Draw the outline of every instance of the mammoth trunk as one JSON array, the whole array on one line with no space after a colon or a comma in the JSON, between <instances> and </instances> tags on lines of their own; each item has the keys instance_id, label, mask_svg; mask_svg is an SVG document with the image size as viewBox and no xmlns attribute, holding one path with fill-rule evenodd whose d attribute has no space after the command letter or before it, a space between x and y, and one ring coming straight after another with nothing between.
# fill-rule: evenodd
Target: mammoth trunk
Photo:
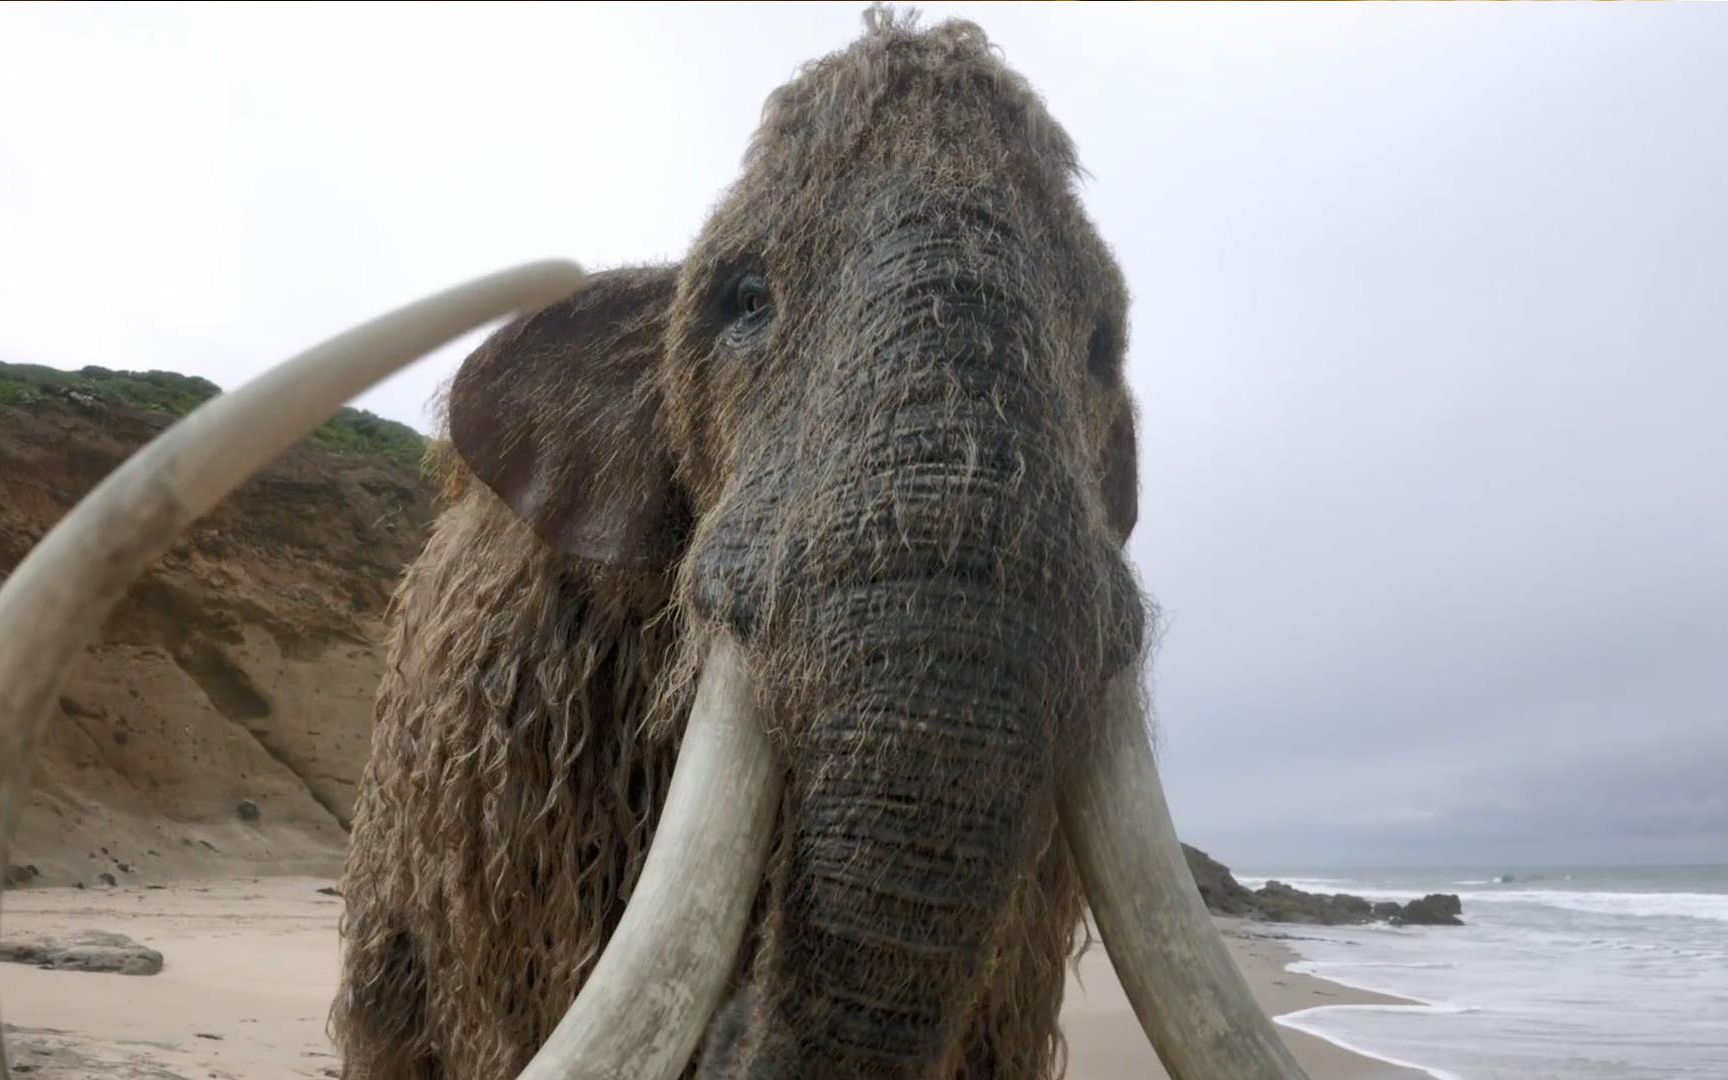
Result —
<instances>
[{"instance_id":1,"label":"mammoth trunk","mask_svg":"<svg viewBox=\"0 0 1728 1080\"><path fill-rule=\"evenodd\" d=\"M824 489L837 525L800 545L781 571L780 598L740 625L754 628L789 734L790 798L765 951L759 959L736 1074L757 1077L929 1077L955 1074L1002 950L1017 945L1004 921L1054 834L1058 736L1095 687L1096 657L1086 658L1099 613L1096 569L1073 525L1080 517L1059 474L999 436L1015 462L978 460L976 429L922 425L904 409L879 446L895 448L892 464L862 469Z\"/></svg>"},{"instance_id":2,"label":"mammoth trunk","mask_svg":"<svg viewBox=\"0 0 1728 1080\"><path fill-rule=\"evenodd\" d=\"M802 1046L793 1076L931 1076L975 1007L1011 895L1052 826L1050 719L1033 704L1045 698L1027 672L1032 612L1002 610L953 583L885 584L836 597L834 633L823 645L834 661L826 701L815 704L804 736L782 925L778 1018Z\"/></svg>"}]
</instances>

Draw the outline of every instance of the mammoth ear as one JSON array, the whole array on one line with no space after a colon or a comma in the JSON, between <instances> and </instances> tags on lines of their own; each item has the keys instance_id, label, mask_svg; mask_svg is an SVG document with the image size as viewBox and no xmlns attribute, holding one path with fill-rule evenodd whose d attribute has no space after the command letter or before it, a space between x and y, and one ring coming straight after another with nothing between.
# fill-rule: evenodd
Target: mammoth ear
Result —
<instances>
[{"instance_id":1,"label":"mammoth ear","mask_svg":"<svg viewBox=\"0 0 1728 1080\"><path fill-rule=\"evenodd\" d=\"M573 295L499 329L464 362L449 391L450 440L469 469L556 549L607 564L640 568L662 568L674 558L684 529L684 502L674 487L672 458L663 430L659 374L666 318L675 287L677 267L623 269L592 275Z\"/></svg>"},{"instance_id":2,"label":"mammoth ear","mask_svg":"<svg viewBox=\"0 0 1728 1080\"><path fill-rule=\"evenodd\" d=\"M1108 524L1121 542L1126 542L1137 522L1138 494L1137 450L1134 409L1130 398L1125 393L1120 396L1105 442L1102 465L1101 485Z\"/></svg>"}]
</instances>

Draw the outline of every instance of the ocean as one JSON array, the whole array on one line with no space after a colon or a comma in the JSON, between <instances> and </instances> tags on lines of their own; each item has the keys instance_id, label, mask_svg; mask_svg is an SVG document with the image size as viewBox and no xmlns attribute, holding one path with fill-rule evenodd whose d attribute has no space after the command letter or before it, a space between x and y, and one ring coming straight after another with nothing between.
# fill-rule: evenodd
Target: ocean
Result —
<instances>
[{"instance_id":1,"label":"ocean","mask_svg":"<svg viewBox=\"0 0 1728 1080\"><path fill-rule=\"evenodd\" d=\"M1307 1009L1277 1021L1368 1055L1423 1070L1442 1080L1728 1080L1728 865L1719 867L1391 869L1312 870L1237 875L1242 884L1257 889L1269 876L1308 891L1402 900L1433 892L1457 893L1462 899L1465 927L1288 927L1288 944L1303 957L1292 969L1347 985L1413 999L1417 1006L1338 1006Z\"/></svg>"}]
</instances>

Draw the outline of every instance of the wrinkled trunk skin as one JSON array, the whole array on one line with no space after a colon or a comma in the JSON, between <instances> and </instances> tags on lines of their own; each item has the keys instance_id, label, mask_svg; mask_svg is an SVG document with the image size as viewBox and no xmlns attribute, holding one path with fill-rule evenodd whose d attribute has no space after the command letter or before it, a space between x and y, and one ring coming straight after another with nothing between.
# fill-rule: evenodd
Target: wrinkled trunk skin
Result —
<instances>
[{"instance_id":1,"label":"wrinkled trunk skin","mask_svg":"<svg viewBox=\"0 0 1728 1080\"><path fill-rule=\"evenodd\" d=\"M800 430L764 441L764 453L698 555L698 607L727 621L755 652L779 715L792 778L764 946L755 961L752 987L716 1029L736 1043L710 1052L709 1074L760 1077L952 1077L1003 944L1005 914L1053 838L1058 732L1096 690L1112 596L1133 594L1102 542L1085 529L1066 392L1053 381L1013 263L936 226L896 230L869 247L860 276L874 287L837 306L836 322L852 329L811 376L813 407ZM977 212L939 219L976 225Z\"/></svg>"},{"instance_id":2,"label":"wrinkled trunk skin","mask_svg":"<svg viewBox=\"0 0 1728 1080\"><path fill-rule=\"evenodd\" d=\"M921 1076L951 1047L984 988L981 977L1018 872L1027 867L1031 842L1048 834L1051 758L1046 718L1030 714L1023 701L1042 699L1005 646L1027 620L1023 613L1005 616L1002 640L987 641L971 626L935 626L945 606L965 599L930 584L922 589L863 591L835 624L836 640L863 647L837 671L831 697L812 716L804 747L811 773L803 778L793 832L785 916L785 984L778 1003L782 1028L804 1035L807 1057L786 1075Z\"/></svg>"}]
</instances>

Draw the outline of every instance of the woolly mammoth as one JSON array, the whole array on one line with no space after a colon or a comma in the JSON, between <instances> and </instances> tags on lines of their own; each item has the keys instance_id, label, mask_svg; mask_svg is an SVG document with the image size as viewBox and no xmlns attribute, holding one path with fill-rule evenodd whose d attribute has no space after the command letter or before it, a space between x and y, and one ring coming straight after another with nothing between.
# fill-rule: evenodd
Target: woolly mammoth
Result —
<instances>
[{"instance_id":1,"label":"woolly mammoth","mask_svg":"<svg viewBox=\"0 0 1728 1080\"><path fill-rule=\"evenodd\" d=\"M351 1078L510 1076L1049 1077L1062 1070L1057 1010L1088 904L1143 1024L1175 1076L1205 1079L1300 1076L1231 966L1186 874L1151 763L1140 691L1147 608L1122 553L1137 516L1134 414L1122 377L1128 303L1120 272L1076 200L1076 153L1062 129L968 22L927 29L875 12L855 45L809 66L770 98L742 170L681 262L570 278L544 274L445 320L480 322L516 300L527 313L496 332L463 364L447 395L446 507L402 586L345 878L344 969L331 1020ZM138 564L221 491L201 480L115 564ZM28 749L41 703L2 681L8 737ZM312 423L354 389L323 377L304 410ZM388 346L392 365L454 332L448 327ZM63 602L40 594L14 603L0 596L0 620ZM66 614L88 633L94 600Z\"/></svg>"}]
</instances>

